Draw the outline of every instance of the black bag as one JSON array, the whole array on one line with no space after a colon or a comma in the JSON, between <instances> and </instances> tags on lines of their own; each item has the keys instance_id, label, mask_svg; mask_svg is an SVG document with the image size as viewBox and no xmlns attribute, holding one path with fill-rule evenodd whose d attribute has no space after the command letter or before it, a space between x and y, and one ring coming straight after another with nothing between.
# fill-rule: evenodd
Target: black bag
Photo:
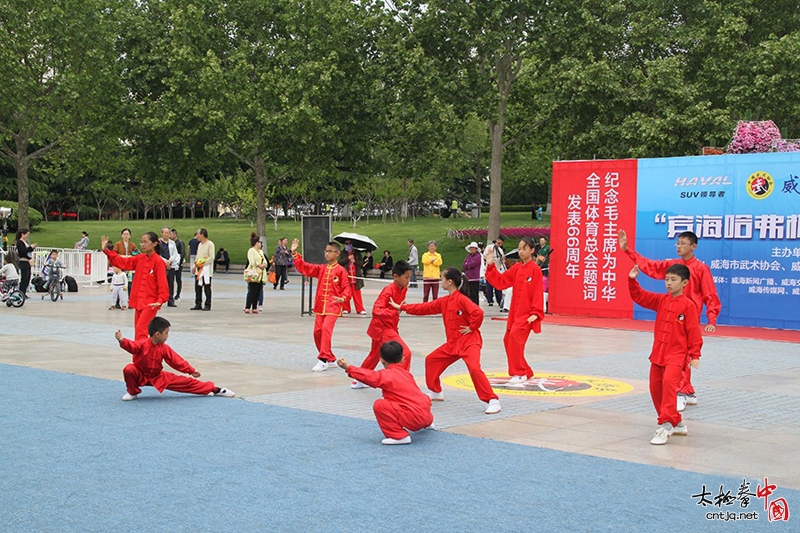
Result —
<instances>
[{"instance_id":1,"label":"black bag","mask_svg":"<svg viewBox=\"0 0 800 533\"><path fill-rule=\"evenodd\" d=\"M31 283L34 287L37 292L47 292L44 286L46 282L42 277L38 275L32 278Z\"/></svg>"},{"instance_id":2,"label":"black bag","mask_svg":"<svg viewBox=\"0 0 800 533\"><path fill-rule=\"evenodd\" d=\"M69 292L78 292L78 286L77 282L74 277L70 276L65 276L64 281L66 284L68 293Z\"/></svg>"}]
</instances>

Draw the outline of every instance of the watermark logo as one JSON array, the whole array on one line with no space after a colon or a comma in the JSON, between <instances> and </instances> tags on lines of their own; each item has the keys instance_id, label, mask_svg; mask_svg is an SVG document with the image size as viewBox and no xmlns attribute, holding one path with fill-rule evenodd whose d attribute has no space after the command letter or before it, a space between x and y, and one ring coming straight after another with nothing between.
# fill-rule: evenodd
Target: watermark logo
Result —
<instances>
[{"instance_id":1,"label":"watermark logo","mask_svg":"<svg viewBox=\"0 0 800 533\"><path fill-rule=\"evenodd\" d=\"M785 498L771 498L778 488L776 484L770 484L766 476L762 484L757 482L756 491L752 492L751 483L744 478L735 493L731 490L726 490L722 483L716 493L709 489L703 483L701 491L690 496L696 500L696 504L706 508L716 507L719 511L710 511L706 513L706 520L732 521L743 520L759 520L760 510L747 510L754 500L763 500L765 513L769 522L788 521L790 516L789 506Z\"/></svg>"},{"instance_id":2,"label":"watermark logo","mask_svg":"<svg viewBox=\"0 0 800 533\"><path fill-rule=\"evenodd\" d=\"M499 394L530 396L564 397L583 396L600 396L620 394L630 392L634 387L627 383L593 376L543 373L537 372L535 376L522 383L509 384L509 375L494 373L487 373L486 375L494 391ZM469 373L444 377L442 381L446 384L460 389L475 390Z\"/></svg>"}]
</instances>

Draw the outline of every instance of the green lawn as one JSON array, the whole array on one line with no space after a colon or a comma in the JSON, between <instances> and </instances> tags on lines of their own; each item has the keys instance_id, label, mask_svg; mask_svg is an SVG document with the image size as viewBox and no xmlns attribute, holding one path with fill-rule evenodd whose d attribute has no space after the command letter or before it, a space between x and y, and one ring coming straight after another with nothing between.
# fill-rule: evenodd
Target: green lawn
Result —
<instances>
[{"instance_id":1,"label":"green lawn","mask_svg":"<svg viewBox=\"0 0 800 533\"><path fill-rule=\"evenodd\" d=\"M187 243L198 227L205 227L217 248L223 247L229 251L232 264L245 263L250 234L254 230L249 221L237 221L230 219L170 219L172 220L118 221L45 222L33 230L30 242L37 242L41 248L54 247L71 248L81 236L81 231L87 231L90 236L90 248L99 249L100 236L106 234L114 243L118 238L123 227L130 228L137 243L141 234L147 231L154 231L159 234L161 225L168 225L178 230L180 237ZM439 242L438 251L443 255L444 265L460 267L466 253L463 247L468 243L445 237L448 229L487 228L489 215L484 214L481 219L420 217L415 220L410 218L404 223L382 223L379 219L361 220L354 229L352 222L333 222L333 235L346 230L368 235L380 246L375 257L381 257L383 249L390 249L395 260L407 258L407 238L415 239L420 255L426 250L429 239ZM289 220L279 220L277 232L272 221L268 219L267 237L271 252L278 237L300 238L300 223ZM509 213L502 216L502 227L549 227L549 216L542 221L532 221L529 213ZM516 243L506 243L506 250L516 247Z\"/></svg>"}]
</instances>

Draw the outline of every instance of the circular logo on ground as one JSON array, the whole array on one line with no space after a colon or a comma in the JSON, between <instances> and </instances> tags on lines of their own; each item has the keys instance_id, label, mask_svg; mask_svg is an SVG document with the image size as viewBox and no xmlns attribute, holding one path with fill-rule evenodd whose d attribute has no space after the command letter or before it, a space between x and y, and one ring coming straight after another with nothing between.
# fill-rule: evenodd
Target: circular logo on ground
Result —
<instances>
[{"instance_id":1,"label":"circular logo on ground","mask_svg":"<svg viewBox=\"0 0 800 533\"><path fill-rule=\"evenodd\" d=\"M747 192L753 199L762 200L768 197L772 192L774 188L774 181L771 175L763 171L759 171L752 174L748 179L746 183Z\"/></svg>"},{"instance_id":2,"label":"circular logo on ground","mask_svg":"<svg viewBox=\"0 0 800 533\"><path fill-rule=\"evenodd\" d=\"M538 373L532 378L520 384L509 385L509 376L502 374L486 373L487 377L495 393L500 394L547 397L603 396L626 393L634 389L632 385L623 382L592 376L545 373ZM441 380L444 384L460 389L475 390L469 374L461 374L446 377Z\"/></svg>"}]
</instances>

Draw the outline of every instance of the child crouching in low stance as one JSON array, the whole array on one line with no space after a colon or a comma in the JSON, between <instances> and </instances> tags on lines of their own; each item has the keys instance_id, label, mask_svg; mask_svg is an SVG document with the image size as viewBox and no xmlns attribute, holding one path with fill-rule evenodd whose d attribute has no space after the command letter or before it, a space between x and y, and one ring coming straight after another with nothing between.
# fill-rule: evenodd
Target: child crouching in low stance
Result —
<instances>
[{"instance_id":1,"label":"child crouching in low stance","mask_svg":"<svg viewBox=\"0 0 800 533\"><path fill-rule=\"evenodd\" d=\"M135 400L141 391L141 386L150 385L161 393L165 390L203 395L214 395L226 397L234 397L235 393L227 389L218 387L211 381L201 381L194 379L202 375L166 344L169 335L170 323L164 317L154 317L148 325L149 337L135 341L125 339L119 329L114 336L119 341L120 347L133 355L133 363L126 366L123 371L127 392L122 398L123 401ZM169 366L192 377L182 376L163 371L163 361L166 361Z\"/></svg>"},{"instance_id":2,"label":"child crouching in low stance","mask_svg":"<svg viewBox=\"0 0 800 533\"><path fill-rule=\"evenodd\" d=\"M695 369L699 368L699 359L703 342L700 330L697 307L683 292L690 279L690 271L685 265L675 264L666 269L665 282L668 295L644 291L636 279L640 269L636 265L629 274L629 289L633 301L643 307L657 311L654 333L654 340L651 352L650 387L651 397L658 415L659 426L650 442L655 445L665 445L671 435L688 435L688 428L682 420L681 414L677 410L677 391L684 369L690 364Z\"/></svg>"},{"instance_id":3,"label":"child crouching in low stance","mask_svg":"<svg viewBox=\"0 0 800 533\"><path fill-rule=\"evenodd\" d=\"M431 399L421 391L410 372L401 366L403 358L403 348L397 341L390 341L383 344L380 349L380 361L385 368L380 372L350 365L343 357L337 360L338 366L345 370L349 377L374 388L381 388L384 398L377 399L373 405L373 409L380 428L386 438L382 439L382 444L388 445L411 444L411 437L408 431L417 431L427 428L433 429L434 418L431 409Z\"/></svg>"}]
</instances>

